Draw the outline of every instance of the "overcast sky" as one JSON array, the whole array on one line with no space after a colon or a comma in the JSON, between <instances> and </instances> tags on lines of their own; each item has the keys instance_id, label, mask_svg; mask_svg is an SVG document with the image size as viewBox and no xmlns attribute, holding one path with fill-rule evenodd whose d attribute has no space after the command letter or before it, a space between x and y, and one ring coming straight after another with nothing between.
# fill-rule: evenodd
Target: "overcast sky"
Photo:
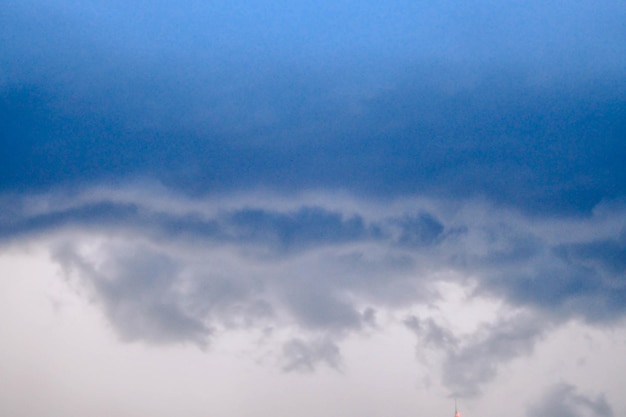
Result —
<instances>
[{"instance_id":1,"label":"overcast sky","mask_svg":"<svg viewBox=\"0 0 626 417\"><path fill-rule=\"evenodd\" d=\"M308 4L282 1L3 0L0 15L0 414L19 416L139 416L312 417L453 416L455 398L464 417L617 417L626 415L626 97L626 6L619 0L601 1L320 1Z\"/></svg>"}]
</instances>

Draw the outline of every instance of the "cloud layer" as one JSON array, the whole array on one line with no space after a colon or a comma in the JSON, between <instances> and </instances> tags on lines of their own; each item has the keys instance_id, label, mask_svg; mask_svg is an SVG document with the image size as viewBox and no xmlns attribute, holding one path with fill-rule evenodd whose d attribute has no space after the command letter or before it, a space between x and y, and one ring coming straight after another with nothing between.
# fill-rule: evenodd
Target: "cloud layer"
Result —
<instances>
[{"instance_id":1,"label":"cloud layer","mask_svg":"<svg viewBox=\"0 0 626 417\"><path fill-rule=\"evenodd\" d=\"M208 353L217 342L242 330L273 351L279 369L291 375L328 367L346 373L344 350L348 342L398 325L415 342L418 361L433 363L446 394L475 399L514 361L533 356L541 342L572 321L601 329L621 324L626 312L626 29L626 9L620 0L564 2L460 1L319 1L312 5L257 0L153 2L138 1L6 0L0 6L0 239L2 255L19 248L44 247L68 284L89 300L121 341L159 348L190 345ZM607 398L586 396L566 378L528 411L530 417L547 414L612 416Z\"/></svg>"},{"instance_id":2,"label":"cloud layer","mask_svg":"<svg viewBox=\"0 0 626 417\"><path fill-rule=\"evenodd\" d=\"M164 5L139 13L138 5L105 5L98 1L71 7L60 1L42 5L10 1L2 7L3 80L0 86L2 147L1 190L45 190L50 187L142 177L159 180L177 192L200 194L262 188L287 191L315 188L343 189L374 198L414 194L453 198L481 196L528 210L585 212L606 198L623 197L626 177L622 162L626 158L624 90L624 35L620 18L624 13L619 2L579 3L576 8L559 4L494 7L487 1L468 6L392 3L383 10L372 3L356 10L347 4L321 4L315 13L302 5L270 12L262 2L240 6L184 2L174 10ZM333 19L315 17L331 13Z\"/></svg>"},{"instance_id":3,"label":"cloud layer","mask_svg":"<svg viewBox=\"0 0 626 417\"><path fill-rule=\"evenodd\" d=\"M595 398L591 398L582 394L578 393L576 387L568 384L560 384L553 387L545 396L539 404L531 408L528 413L528 417L536 417L548 415L560 415L568 417L581 417L585 416L594 417L611 417L614 415L610 406L607 402L604 396L600 395Z\"/></svg>"},{"instance_id":4,"label":"cloud layer","mask_svg":"<svg viewBox=\"0 0 626 417\"><path fill-rule=\"evenodd\" d=\"M467 289L467 297L501 300L510 312L498 319L487 318L469 333L455 334L448 324L436 322L431 314L411 315L405 323L417 336L418 349L433 349L444 354L442 382L458 396L475 395L497 375L500 365L531 353L536 342L556 325L574 319L607 325L621 320L626 312L623 254L626 249L624 207L618 203L598 206L590 217L539 218L473 201L400 200L385 206L336 195L321 194L298 197L224 197L220 200L186 198L155 191L147 194L140 189L101 189L75 194L34 195L17 201L19 210L6 210L1 230L5 243L44 238L54 243L53 257L69 277L87 289L122 340L162 344L190 342L205 347L226 331L242 329L277 335L271 343L283 345L285 371L310 371L320 364L341 367L340 345L345 336L377 328L377 314L396 314L399 320L411 309L430 308L449 296L438 285L446 281Z\"/></svg>"}]
</instances>

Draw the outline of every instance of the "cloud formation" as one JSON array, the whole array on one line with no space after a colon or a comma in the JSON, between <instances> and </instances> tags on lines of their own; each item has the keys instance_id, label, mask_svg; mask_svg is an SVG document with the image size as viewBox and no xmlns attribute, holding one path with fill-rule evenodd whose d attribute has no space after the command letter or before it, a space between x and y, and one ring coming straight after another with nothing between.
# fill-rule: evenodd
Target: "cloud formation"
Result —
<instances>
[{"instance_id":1,"label":"cloud formation","mask_svg":"<svg viewBox=\"0 0 626 417\"><path fill-rule=\"evenodd\" d=\"M451 329L428 316L413 315L405 322L417 337L418 347L443 352L442 382L459 397L479 395L482 386L497 376L499 367L516 358L530 355L535 344L554 326L574 318L599 323L612 323L625 316L623 269L620 263L626 217L620 204L598 206L591 217L536 218L472 201L411 200L383 206L348 198L321 194L300 197L192 199L155 192L146 194L131 188L124 191L108 188L68 195L50 194L10 200L21 209L5 212L0 229L5 244L47 237L54 242L53 256L66 273L86 287L122 340L162 344L190 342L204 347L229 329L281 329L292 335L270 343L283 344L284 370L310 370L321 364L336 368L341 364L339 343L348 335L375 328L377 311L402 313L413 308L432 306L447 295L437 286L443 280L469 288L470 297L499 299L519 313L482 323L470 334L453 334Z\"/></svg>"},{"instance_id":2,"label":"cloud formation","mask_svg":"<svg viewBox=\"0 0 626 417\"><path fill-rule=\"evenodd\" d=\"M339 348L335 343L327 339L309 341L308 343L298 338L290 341L283 346L283 352L285 356L285 364L283 369L286 371L310 371L314 370L318 363L322 362L333 368L338 368L341 363Z\"/></svg>"},{"instance_id":3,"label":"cloud formation","mask_svg":"<svg viewBox=\"0 0 626 417\"><path fill-rule=\"evenodd\" d=\"M494 379L497 375L499 367L516 358L529 355L532 351L535 344L549 328L550 324L543 321L532 315L519 314L513 317L501 319L493 323L482 325L470 335L462 338L455 335L449 330L439 325L431 318L424 320L414 316L407 318L405 322L406 326L414 332L418 339L418 350L429 349L441 352L445 355L443 365L442 381L452 392L455 397L472 397L480 394L482 385Z\"/></svg>"},{"instance_id":4,"label":"cloud formation","mask_svg":"<svg viewBox=\"0 0 626 417\"><path fill-rule=\"evenodd\" d=\"M604 199L622 198L626 177L622 162L626 158L623 73L626 66L618 16L624 16L620 2L582 3L564 13L561 4L517 10L519 6L490 7L488 2L462 7L397 4L378 14L358 13L346 4L320 5L321 10L331 9L338 22L307 20L310 33L279 10L262 20L248 10L266 10L261 1L244 7L200 5L186 0L175 13L164 5L154 8L144 20L133 5L105 5L98 0L79 8L64 8L61 1L36 8L12 1L4 3L2 34L4 80L0 85L2 148L0 190L36 190L139 178L157 179L176 192L198 195L264 188L288 193L303 189L345 189L362 196L379 199L410 195L456 198L482 197L529 211L587 212ZM377 20L383 16L404 24L366 25L359 37L336 32L338 27L351 27L364 18ZM225 36L218 28L257 28L279 22L282 29L253 31L255 38ZM292 10L293 17L320 14L300 5ZM493 30L472 31L466 26L486 21ZM182 15L192 17L195 23L173 24ZM511 29L529 24L535 30L510 33ZM517 40L515 49L506 44L504 33ZM398 34L388 33L384 27L397 27Z\"/></svg>"},{"instance_id":5,"label":"cloud formation","mask_svg":"<svg viewBox=\"0 0 626 417\"><path fill-rule=\"evenodd\" d=\"M149 346L193 345L207 350L235 331L257 332L278 356L283 371L308 372L322 366L343 370L345 341L398 322L416 340L418 350L441 354L439 378L449 393L475 398L511 361L531 355L551 331L573 320L602 328L622 322L626 312L626 82L626 10L621 0L564 2L428 2L318 1L314 5L256 0L159 2L5 0L0 7L0 249L3 253L23 247L44 246L69 282L79 286L121 340ZM572 416L612 414L608 401L586 397L567 385L557 386L528 415L556 412ZM444 311L452 296L451 288L460 288L464 298L498 304L497 312L484 316Z\"/></svg>"},{"instance_id":6,"label":"cloud formation","mask_svg":"<svg viewBox=\"0 0 626 417\"><path fill-rule=\"evenodd\" d=\"M562 383L552 387L551 389L538 404L530 408L527 414L528 417L537 417L549 415L557 415L565 417L611 417L614 415L611 407L603 395L599 395L595 398L579 393L576 387L566 383Z\"/></svg>"}]
</instances>

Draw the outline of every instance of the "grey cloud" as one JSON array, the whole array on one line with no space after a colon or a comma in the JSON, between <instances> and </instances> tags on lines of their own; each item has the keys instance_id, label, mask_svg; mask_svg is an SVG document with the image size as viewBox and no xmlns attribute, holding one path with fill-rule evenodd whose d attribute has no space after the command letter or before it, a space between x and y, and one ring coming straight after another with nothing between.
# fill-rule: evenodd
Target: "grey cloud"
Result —
<instances>
[{"instance_id":1,"label":"grey cloud","mask_svg":"<svg viewBox=\"0 0 626 417\"><path fill-rule=\"evenodd\" d=\"M104 203L88 204L57 211L46 212L30 216L18 212L10 217L6 217L0 225L0 238L6 239L22 235L42 233L52 230L75 226L86 228L108 225L114 227L118 227L138 216L138 205L112 204L104 201ZM8 198L3 202L2 206L19 203L19 199Z\"/></svg>"},{"instance_id":2,"label":"grey cloud","mask_svg":"<svg viewBox=\"0 0 626 417\"><path fill-rule=\"evenodd\" d=\"M459 396L470 396L480 393L481 385L492 380L496 376L500 366L522 355L530 355L535 344L541 337L547 329L546 323L539 320L535 317L523 317L497 323L482 329L465 344L450 354L444 365L443 382Z\"/></svg>"},{"instance_id":3,"label":"grey cloud","mask_svg":"<svg viewBox=\"0 0 626 417\"><path fill-rule=\"evenodd\" d=\"M580 393L576 387L565 383L554 385L537 404L529 408L526 415L530 417L559 416L557 417L613 417L614 414L612 408L606 399L604 395L599 395L594 398Z\"/></svg>"},{"instance_id":4,"label":"grey cloud","mask_svg":"<svg viewBox=\"0 0 626 417\"><path fill-rule=\"evenodd\" d=\"M564 245L559 246L554 249L557 254L566 262L570 264L575 264L592 269L599 269L605 275L626 278L626 230L623 230L619 236L614 239ZM626 282L621 283L626 285Z\"/></svg>"},{"instance_id":5,"label":"grey cloud","mask_svg":"<svg viewBox=\"0 0 626 417\"><path fill-rule=\"evenodd\" d=\"M9 195L2 198L3 214L0 218L0 235L5 242L67 229L109 233L137 233L160 244L194 244L211 248L227 245L245 256L291 259L329 247L346 248L327 258L328 269L315 274L293 270L291 294L296 298L303 287L312 294L324 293L327 288L357 289L371 287L382 295L387 292L381 280L371 278L391 270L396 278L412 270L437 270L444 265L478 276L478 290L505 296L514 303L528 305L569 316L576 313L590 319L604 320L626 308L620 295L623 291L623 232L605 232L599 237L568 239L567 243L551 242L542 230L532 226L531 220L523 218L472 219L473 214L455 219L443 213L415 208L401 214L390 212L367 220L357 210L345 211L306 204L279 210L245 203L243 208L235 206L211 212L189 211L174 212L165 207L138 200L112 201L105 197L82 201L79 196L68 196L65 203L37 202ZM336 308L328 311L344 311L341 301L323 298ZM303 307L301 316L315 322L314 316ZM368 254L357 246L366 244L377 250ZM593 229L583 221L579 229ZM340 313L337 318L355 316ZM393 277L394 284L401 282Z\"/></svg>"},{"instance_id":6,"label":"grey cloud","mask_svg":"<svg viewBox=\"0 0 626 417\"><path fill-rule=\"evenodd\" d=\"M622 273L610 271L601 265L592 266L587 262L575 261L567 257L576 251L569 247L559 246L552 256L543 255L529 259L530 264L519 267L515 264L505 265L498 269L487 273L487 278L481 283L481 289L488 292L504 294L511 302L520 305L529 305L563 317L577 316L590 321L612 321L622 316L626 307L624 302L626 290ZM611 258L615 252L615 248L609 246L603 248L602 257ZM574 244L574 248L580 244Z\"/></svg>"},{"instance_id":7,"label":"grey cloud","mask_svg":"<svg viewBox=\"0 0 626 417\"><path fill-rule=\"evenodd\" d=\"M408 254L393 254L396 240L405 231L393 215L369 223L360 215L306 205L289 210L236 208L205 212L178 211L137 199L121 201L99 197L94 200L71 194L51 200L4 200L5 204L18 203L21 209L4 212L1 228L4 241L37 239L43 236L55 236L53 259L61 265L68 276L76 276L105 314L113 329L123 340L162 344L188 342L203 346L210 342L217 329L260 326L270 323L293 323L304 333L322 333L328 342L305 344L293 342L285 351L291 356L289 370L325 363L335 366L339 363L329 342L374 324L374 312L379 302L392 307L399 299L405 304L413 303L418 294L415 285L405 276L413 265ZM97 251L86 251L75 239L84 233L98 238ZM390 249L369 253L360 245L381 246ZM432 219L421 210L418 218L430 225ZM403 272L400 277L392 275L380 280L390 270ZM422 231L411 226L410 231L414 236ZM360 306L358 300L369 303L371 307ZM314 358L322 353L327 356L322 360Z\"/></svg>"},{"instance_id":8,"label":"grey cloud","mask_svg":"<svg viewBox=\"0 0 626 417\"><path fill-rule=\"evenodd\" d=\"M397 240L398 244L410 247L431 245L441 236L444 231L444 225L430 213L423 212L415 216L407 217L397 221L401 228L401 232Z\"/></svg>"},{"instance_id":9,"label":"grey cloud","mask_svg":"<svg viewBox=\"0 0 626 417\"><path fill-rule=\"evenodd\" d=\"M530 320L501 321L474 334L458 336L430 319L407 321L424 346L445 352L444 383L460 395L476 394L512 358L529 353L548 325L574 317L606 323L626 315L624 209L617 210L604 225L592 210L600 201L623 198L626 188L626 134L624 8L622 0L563 2L472 2L366 2L356 11L351 2L324 1L287 7L256 1L209 2L193 0L149 5L124 1L54 2L7 0L0 3L0 242L3 246L45 238L59 246L54 260L81 278L120 338L157 343L206 343L222 329L271 323L305 335L285 344L286 370L310 370L321 364L338 367L340 338L373 322L363 308L400 310L432 301L434 281L445 275L476 287L476 296L487 295L546 319L535 327ZM171 202L135 196L119 202L105 192L86 202L80 192L105 182L118 189L139 177L165 185ZM363 199L349 207L288 196L313 190L343 191ZM43 196L43 206L32 208L23 193L42 192L65 201L57 206ZM259 205L249 190L266 190L282 194L278 201ZM97 253L84 253L79 241L92 238L105 242ZM438 200L430 204L395 204L404 198ZM221 204L233 194L243 195L242 202Z\"/></svg>"},{"instance_id":10,"label":"grey cloud","mask_svg":"<svg viewBox=\"0 0 626 417\"><path fill-rule=\"evenodd\" d=\"M421 266L417 264L415 254L411 253L396 252L387 248L384 240L372 245L353 248L337 253L329 253L325 258L325 276L329 278L340 277L331 281L336 287L353 294L364 301L388 308L407 307L417 302L420 303L430 299L433 294L426 281L418 278ZM393 243L389 245L395 247Z\"/></svg>"},{"instance_id":11,"label":"grey cloud","mask_svg":"<svg viewBox=\"0 0 626 417\"><path fill-rule=\"evenodd\" d=\"M528 354L550 325L575 317L606 323L623 316L626 306L623 294L623 210L619 207L607 214L597 214L587 218L530 218L520 214L469 201L409 203L376 208L375 203L335 201L315 198L273 200L251 196L229 200L191 199L180 196L139 195L131 190L102 189L96 192L41 195L28 198L5 195L1 200L0 233L5 245L49 237L59 247L54 260L83 279L114 328L126 340L166 343L182 341L204 344L220 329L271 325L290 326L305 335L319 334L337 344L345 335L372 327L372 316L366 312L382 309L395 311L436 301L436 286L441 272L465 286L469 279L477 296L488 295L544 318L535 326L531 318L520 317L486 326L474 334L458 336L430 319L412 319L407 322L424 347L445 352L444 383L460 395L472 395L496 376L499 368L517 356ZM76 241L91 236L103 243L97 252L85 252Z\"/></svg>"},{"instance_id":12,"label":"grey cloud","mask_svg":"<svg viewBox=\"0 0 626 417\"><path fill-rule=\"evenodd\" d=\"M601 218L566 217L554 222L565 221L557 238L533 225L534 219L500 219L485 223L479 218L472 228L474 221L469 218L464 219L462 231L458 233L448 233L439 253L443 255L441 261L449 262L459 269L479 276L477 291L505 298L511 303L522 307L529 306L541 310L550 315L564 317L577 317L591 321L611 321L622 316L625 309L623 277L621 258L623 247L623 223L615 212L615 225L602 231L596 237L592 232L580 237L569 234L574 230L584 230L593 231L595 222ZM550 221L541 220L546 226Z\"/></svg>"},{"instance_id":13,"label":"grey cloud","mask_svg":"<svg viewBox=\"0 0 626 417\"><path fill-rule=\"evenodd\" d=\"M295 338L286 343L283 347L284 358L285 362L283 369L288 372L296 371L301 372L313 371L320 363L328 366L337 370L341 365L341 359L339 347L333 341L323 338L317 338L310 340L304 340L299 338Z\"/></svg>"},{"instance_id":14,"label":"grey cloud","mask_svg":"<svg viewBox=\"0 0 626 417\"><path fill-rule=\"evenodd\" d=\"M341 213L328 211L320 207L303 207L294 212L286 213L279 213L257 209L248 209L240 210L228 215L229 221L235 231L236 239L244 241L257 241L277 247L282 250L293 250L302 247L345 242L349 241L362 240L370 235L364 220L356 214L344 219Z\"/></svg>"},{"instance_id":15,"label":"grey cloud","mask_svg":"<svg viewBox=\"0 0 626 417\"><path fill-rule=\"evenodd\" d=\"M109 254L113 256L98 267L67 245L56 249L54 257L70 273L78 274L83 282L94 289L94 297L101 303L108 318L122 339L129 341L142 340L157 343L177 343L189 341L203 345L210 333L210 329L200 320L187 310L184 300L184 282L181 282L179 266L164 254L134 248L129 252Z\"/></svg>"},{"instance_id":16,"label":"grey cloud","mask_svg":"<svg viewBox=\"0 0 626 417\"><path fill-rule=\"evenodd\" d=\"M404 324L415 333L419 340L419 344L429 348L433 348L437 350L452 351L458 347L459 339L449 330L439 325L431 318L425 319L421 319L415 316L411 316L406 319Z\"/></svg>"},{"instance_id":17,"label":"grey cloud","mask_svg":"<svg viewBox=\"0 0 626 417\"><path fill-rule=\"evenodd\" d=\"M304 206L287 211L251 207L224 210L209 217L196 214L174 214L145 205L138 201L130 202L99 201L80 203L58 208L52 207L46 211L29 213L28 203L18 197L10 195L0 199L0 205L4 210L0 222L0 239L10 240L17 237L43 233L70 227L89 229L113 228L120 230L136 229L158 238L198 239L202 240L261 246L274 253L285 254L328 245L339 245L353 242L394 240L402 246L428 247L435 244L445 228L431 213L421 212L417 216L391 217L368 223L357 213L344 213L315 206Z\"/></svg>"},{"instance_id":18,"label":"grey cloud","mask_svg":"<svg viewBox=\"0 0 626 417\"><path fill-rule=\"evenodd\" d=\"M202 346L208 344L215 329L249 328L262 325L275 318L274 306L266 297L272 290L272 279L265 280L257 274L251 274L220 259L219 254L196 252L190 246L189 253L181 252L147 242L140 238L133 242L109 242L99 245L97 253L84 253L81 248L70 241L57 244L53 253L53 259L63 267L68 277L77 276L79 280L90 292L95 301L101 305L113 328L123 340L153 343L171 343L190 342Z\"/></svg>"},{"instance_id":19,"label":"grey cloud","mask_svg":"<svg viewBox=\"0 0 626 417\"><path fill-rule=\"evenodd\" d=\"M287 302L301 324L306 327L331 330L352 329L360 328L363 319L355 307L350 303L340 299L341 293L340 287L331 281L335 279L341 279L341 277L325 277L313 275L303 277L292 277L283 284Z\"/></svg>"},{"instance_id":20,"label":"grey cloud","mask_svg":"<svg viewBox=\"0 0 626 417\"><path fill-rule=\"evenodd\" d=\"M137 202L129 203L120 203L103 201L81 204L29 214L27 204L18 198L9 196L0 202L3 208L7 208L4 218L0 218L0 239L8 240L25 236L38 235L68 228L74 228L97 230L107 229L112 230L133 229L152 234L156 238L162 237L173 238L179 237L188 239L196 237L207 239L220 237L220 227L215 219L203 219L193 215L176 216L146 207ZM11 210L11 206L20 208Z\"/></svg>"},{"instance_id":21,"label":"grey cloud","mask_svg":"<svg viewBox=\"0 0 626 417\"><path fill-rule=\"evenodd\" d=\"M469 397L479 395L483 385L494 379L497 375L499 368L517 357L530 354L535 344L542 336L547 329L549 324L532 316L522 315L507 319L503 319L492 324L484 325L468 336L457 336L431 319L420 319L416 317L409 317L405 322L406 326L414 332L418 339L418 349L430 349L444 353L444 357L442 381L452 392L455 397Z\"/></svg>"}]
</instances>

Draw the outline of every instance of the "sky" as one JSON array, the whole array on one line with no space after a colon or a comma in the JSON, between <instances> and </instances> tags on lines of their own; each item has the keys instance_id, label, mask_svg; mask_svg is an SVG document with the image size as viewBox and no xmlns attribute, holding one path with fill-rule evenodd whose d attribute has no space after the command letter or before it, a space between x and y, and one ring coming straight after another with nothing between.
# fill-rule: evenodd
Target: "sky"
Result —
<instances>
[{"instance_id":1,"label":"sky","mask_svg":"<svg viewBox=\"0 0 626 417\"><path fill-rule=\"evenodd\" d=\"M312 417L453 416L455 400L463 417L617 417L626 415L626 169L626 10L623 1L420 0L288 2L284 1L3 0L0 13L0 414L20 416L136 416Z\"/></svg>"}]
</instances>

